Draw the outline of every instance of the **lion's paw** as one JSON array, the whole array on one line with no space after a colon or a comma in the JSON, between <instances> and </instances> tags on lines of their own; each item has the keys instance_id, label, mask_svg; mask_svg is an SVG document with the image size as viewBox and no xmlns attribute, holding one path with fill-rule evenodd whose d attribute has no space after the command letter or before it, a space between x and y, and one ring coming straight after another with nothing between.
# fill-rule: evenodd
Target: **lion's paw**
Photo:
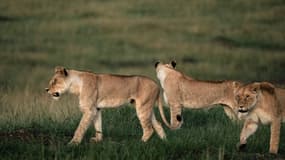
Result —
<instances>
[{"instance_id":1,"label":"lion's paw","mask_svg":"<svg viewBox=\"0 0 285 160\"><path fill-rule=\"evenodd\" d=\"M70 147L74 146L78 146L80 142L73 140L71 140L68 144L68 146L72 146Z\"/></svg>"},{"instance_id":2,"label":"lion's paw","mask_svg":"<svg viewBox=\"0 0 285 160\"><path fill-rule=\"evenodd\" d=\"M236 147L239 152L241 152L245 151L246 147L246 143L242 144L241 143L237 143Z\"/></svg>"},{"instance_id":3,"label":"lion's paw","mask_svg":"<svg viewBox=\"0 0 285 160\"><path fill-rule=\"evenodd\" d=\"M90 140L90 142L94 143L98 143L98 142L102 141L102 138L96 137L92 137Z\"/></svg>"}]
</instances>

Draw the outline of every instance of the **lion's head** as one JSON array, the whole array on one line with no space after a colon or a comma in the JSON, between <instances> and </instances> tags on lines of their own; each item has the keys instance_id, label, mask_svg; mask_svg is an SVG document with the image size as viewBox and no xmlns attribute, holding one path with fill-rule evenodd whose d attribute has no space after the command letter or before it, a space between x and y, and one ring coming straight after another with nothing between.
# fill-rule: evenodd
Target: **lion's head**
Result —
<instances>
[{"instance_id":1,"label":"lion's head","mask_svg":"<svg viewBox=\"0 0 285 160\"><path fill-rule=\"evenodd\" d=\"M268 92L273 93L274 91L274 86L271 84L267 82L254 82L256 83L251 83L240 87L235 94L235 98L237 102L237 110L240 116L244 116L254 109L258 102L263 90L265 90Z\"/></svg>"},{"instance_id":2,"label":"lion's head","mask_svg":"<svg viewBox=\"0 0 285 160\"><path fill-rule=\"evenodd\" d=\"M50 81L49 84L48 88L46 88L47 93L51 95L54 99L59 99L60 96L67 90L69 86L67 80L68 82L68 71L63 67L56 67L55 70L55 74Z\"/></svg>"},{"instance_id":3,"label":"lion's head","mask_svg":"<svg viewBox=\"0 0 285 160\"><path fill-rule=\"evenodd\" d=\"M157 77L161 82L163 87L163 82L166 77L169 73L173 73L174 70L172 69L175 69L176 65L176 62L175 61L171 61L169 64L165 63L165 64L161 62L156 62L155 65L157 76Z\"/></svg>"},{"instance_id":4,"label":"lion's head","mask_svg":"<svg viewBox=\"0 0 285 160\"><path fill-rule=\"evenodd\" d=\"M164 64L163 63L159 61L155 63L155 68L158 69L158 66L163 66L168 68L172 68L172 69L176 68L176 61L172 60L174 61L171 61L171 62L167 64L168 63Z\"/></svg>"}]
</instances>

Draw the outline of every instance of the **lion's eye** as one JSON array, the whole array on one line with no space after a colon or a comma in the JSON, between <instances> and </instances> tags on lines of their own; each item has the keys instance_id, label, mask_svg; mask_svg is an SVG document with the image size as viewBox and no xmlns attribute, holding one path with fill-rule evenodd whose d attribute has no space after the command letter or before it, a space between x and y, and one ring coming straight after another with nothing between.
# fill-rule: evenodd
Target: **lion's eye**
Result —
<instances>
[{"instance_id":1,"label":"lion's eye","mask_svg":"<svg viewBox=\"0 0 285 160\"><path fill-rule=\"evenodd\" d=\"M251 96L247 95L246 94L246 98L249 98Z\"/></svg>"}]
</instances>

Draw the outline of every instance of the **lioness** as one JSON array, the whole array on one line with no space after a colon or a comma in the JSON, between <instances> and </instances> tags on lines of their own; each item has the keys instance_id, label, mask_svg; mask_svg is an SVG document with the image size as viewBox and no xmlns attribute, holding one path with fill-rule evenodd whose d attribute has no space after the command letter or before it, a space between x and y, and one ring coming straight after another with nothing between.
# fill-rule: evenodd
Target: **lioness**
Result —
<instances>
[{"instance_id":1,"label":"lioness","mask_svg":"<svg viewBox=\"0 0 285 160\"><path fill-rule=\"evenodd\" d=\"M236 88L241 84L235 81L230 81L212 82L196 80L176 70L175 71L176 62L173 61L169 64L165 64L158 62L155 65L158 78L163 89L163 94L165 102L170 105L171 117L171 124L164 121L164 114L161 114L164 122L168 127L172 129L176 129L180 128L183 122L181 115L181 110L183 106L187 108L204 108L209 107L213 105L218 104L224 105L224 110L227 115L232 119L236 119L236 114L233 110L236 104L234 96L234 92Z\"/></svg>"},{"instance_id":2,"label":"lioness","mask_svg":"<svg viewBox=\"0 0 285 160\"><path fill-rule=\"evenodd\" d=\"M98 74L73 70L68 70L63 67L55 67L55 74L49 82L49 86L46 90L54 99L58 99L61 95L67 91L78 96L79 98L79 107L83 115L79 125L75 132L73 137L69 144L79 144L81 141L89 125L93 121L96 132L95 137L91 138L91 140L96 142L101 141L103 137L102 131L101 108L111 108L118 107L128 102L135 104L136 112L141 124L143 131L142 141L146 142L151 136L154 128L161 139L165 139L166 137L163 129L160 123L156 119L153 110L154 103L159 100L159 96L160 88L154 81L149 78L142 76L129 76L105 74Z\"/></svg>"},{"instance_id":3,"label":"lioness","mask_svg":"<svg viewBox=\"0 0 285 160\"><path fill-rule=\"evenodd\" d=\"M240 135L240 141L238 145L238 149L243 149L246 145L248 137L255 133L258 127L258 123L266 124L270 123L271 125L270 150L269 148L269 153L277 153L278 149L280 133L281 122L285 120L285 89L277 88L272 84L267 82L254 82L256 83L251 83L240 87L236 93L236 98L238 105L238 117L245 120L243 128Z\"/></svg>"}]
</instances>

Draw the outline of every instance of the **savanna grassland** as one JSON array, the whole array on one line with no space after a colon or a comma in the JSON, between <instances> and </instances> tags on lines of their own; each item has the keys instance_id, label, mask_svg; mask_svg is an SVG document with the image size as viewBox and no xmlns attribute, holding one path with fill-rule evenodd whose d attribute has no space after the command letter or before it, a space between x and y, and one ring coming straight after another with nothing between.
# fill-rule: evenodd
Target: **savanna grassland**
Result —
<instances>
[{"instance_id":1,"label":"savanna grassland","mask_svg":"<svg viewBox=\"0 0 285 160\"><path fill-rule=\"evenodd\" d=\"M202 0L198 1L180 0L176 1L164 0L143 0L139 1L127 0L85 0L79 1L57 0L2 0L0 4L0 159L136 159L269 159L277 157L268 154L270 131L268 126L261 126L253 137L249 138L247 151L243 153L237 152L235 147L238 142L242 124L231 122L225 115L221 107L205 110L183 110L184 124L180 130L172 131L164 127L167 134L168 141L161 141L155 133L151 140L146 143L140 141L142 131L133 106L128 105L119 109L103 110L103 123L104 141L97 144L88 143L94 132L93 126L89 129L82 143L77 147L70 147L66 145L72 137L81 117L76 97L68 95L63 96L60 101L54 101L43 91L53 73L54 67L59 65L74 69L87 70L99 73L132 74L145 75L157 80L154 68L155 61L160 60L166 62L175 59L179 70L197 79L208 80L238 80L243 82L262 81L269 81L279 86L285 86L285 2L281 0L270 1L266 0ZM282 127L278 158L285 158L285 130L283 125ZM161 121L160 116L155 108L157 118ZM169 115L168 107L164 110Z\"/></svg>"}]
</instances>

